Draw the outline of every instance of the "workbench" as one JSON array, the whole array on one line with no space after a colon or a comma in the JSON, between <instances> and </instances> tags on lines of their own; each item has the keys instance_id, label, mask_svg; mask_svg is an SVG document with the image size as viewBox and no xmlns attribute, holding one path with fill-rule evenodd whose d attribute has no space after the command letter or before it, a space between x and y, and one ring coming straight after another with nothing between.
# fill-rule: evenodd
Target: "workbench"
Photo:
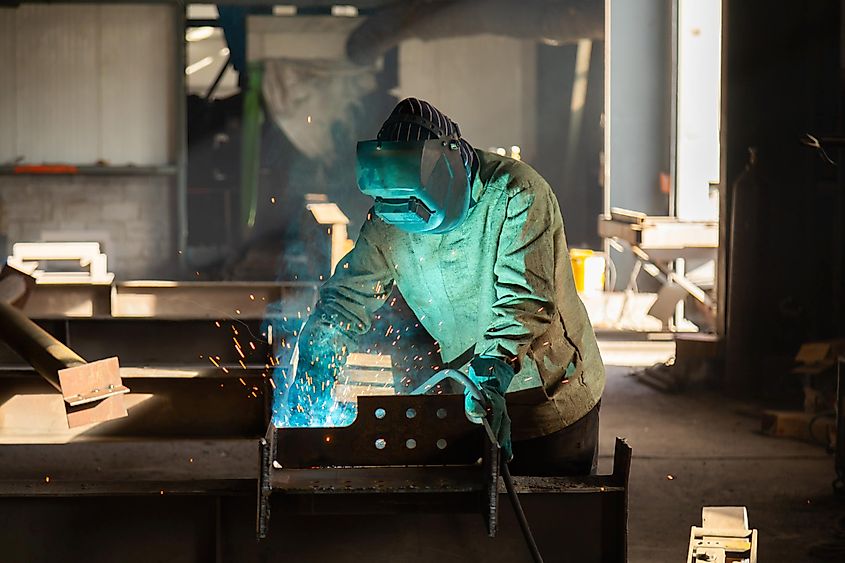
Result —
<instances>
[{"instance_id":1,"label":"workbench","mask_svg":"<svg viewBox=\"0 0 845 563\"><path fill-rule=\"evenodd\" d=\"M713 324L715 317L715 302L708 292L715 284L715 265L711 274L697 275L702 279L696 279L686 270L688 261L706 263L716 260L719 246L719 221L692 221L670 216L653 216L624 209L612 208L610 215L600 215L598 221L598 230L601 237L614 243L622 242L629 248L636 262L625 290L636 290L636 280L641 268L663 285L655 302L649 310L649 314L661 320L667 328L673 319L675 330L682 326L684 317L683 304L677 309L676 305L688 295L701 303L706 314L706 324Z\"/></svg>"}]
</instances>

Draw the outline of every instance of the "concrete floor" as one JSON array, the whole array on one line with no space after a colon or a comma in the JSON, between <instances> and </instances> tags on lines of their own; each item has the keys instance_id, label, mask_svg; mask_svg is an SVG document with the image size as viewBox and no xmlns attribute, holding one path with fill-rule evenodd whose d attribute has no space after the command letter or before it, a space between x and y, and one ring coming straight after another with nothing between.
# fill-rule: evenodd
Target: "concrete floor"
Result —
<instances>
[{"instance_id":1,"label":"concrete floor","mask_svg":"<svg viewBox=\"0 0 845 563\"><path fill-rule=\"evenodd\" d=\"M833 498L830 482L834 479L833 458L821 448L795 441L767 437L758 433L759 420L740 404L709 394L667 395L643 385L630 375L630 368L612 367L608 369L608 383L602 404L600 473L609 472L614 436L626 437L634 452L630 489L629 556L630 563L685 561L691 525L700 525L702 505L747 505L751 528L759 529L759 560L763 563L814 561L806 550L813 543L832 539L836 520L845 514L845 504Z\"/></svg>"}]
</instances>

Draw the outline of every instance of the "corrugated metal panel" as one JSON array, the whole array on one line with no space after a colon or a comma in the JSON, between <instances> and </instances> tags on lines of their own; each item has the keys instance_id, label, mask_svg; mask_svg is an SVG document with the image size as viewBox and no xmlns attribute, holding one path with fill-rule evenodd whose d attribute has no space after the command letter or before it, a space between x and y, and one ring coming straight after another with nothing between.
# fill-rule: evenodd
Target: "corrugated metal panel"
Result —
<instances>
[{"instance_id":1,"label":"corrugated metal panel","mask_svg":"<svg viewBox=\"0 0 845 563\"><path fill-rule=\"evenodd\" d=\"M0 8L0 51L3 55L0 58L0 93L0 162L14 159L16 151L16 98L13 79L16 67L14 54L15 24L14 10Z\"/></svg>"},{"instance_id":2,"label":"corrugated metal panel","mask_svg":"<svg viewBox=\"0 0 845 563\"><path fill-rule=\"evenodd\" d=\"M17 16L15 54L17 66L16 78L17 98L17 152L30 162L44 161L86 163L96 162L99 153L98 122L97 54L98 6L41 5L20 7Z\"/></svg>"},{"instance_id":3,"label":"corrugated metal panel","mask_svg":"<svg viewBox=\"0 0 845 563\"><path fill-rule=\"evenodd\" d=\"M20 157L29 162L95 163L149 165L164 164L172 160L173 93L173 8L163 5L24 5L14 10L3 10L0 22L8 31L0 41L8 45L9 61L2 62L5 79L0 84L0 117L4 126L0 138L0 162L8 162ZM10 123L10 134L5 126L7 119Z\"/></svg>"},{"instance_id":4,"label":"corrugated metal panel","mask_svg":"<svg viewBox=\"0 0 845 563\"><path fill-rule=\"evenodd\" d=\"M174 154L172 128L175 105L172 99L174 90L173 81L174 63L173 8L159 5L104 6L101 10L102 26L102 50L100 79L102 102L101 134L104 152L115 163L161 164L171 161L170 155Z\"/></svg>"},{"instance_id":5,"label":"corrugated metal panel","mask_svg":"<svg viewBox=\"0 0 845 563\"><path fill-rule=\"evenodd\" d=\"M399 48L399 85L395 92L398 97L414 96L425 99L459 123L462 132L476 148L521 146L522 158L530 160L535 153L536 139L535 113L536 109L534 86L536 79L536 46L534 41L487 35L425 41L417 40L404 41Z\"/></svg>"}]
</instances>

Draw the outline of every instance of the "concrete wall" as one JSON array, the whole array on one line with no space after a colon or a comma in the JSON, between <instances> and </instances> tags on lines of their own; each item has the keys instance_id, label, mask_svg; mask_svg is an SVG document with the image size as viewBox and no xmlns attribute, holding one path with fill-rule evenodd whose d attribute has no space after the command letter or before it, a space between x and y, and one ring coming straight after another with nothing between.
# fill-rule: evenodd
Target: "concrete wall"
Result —
<instances>
[{"instance_id":1,"label":"concrete wall","mask_svg":"<svg viewBox=\"0 0 845 563\"><path fill-rule=\"evenodd\" d=\"M171 178L167 177L95 177L18 176L14 177L0 177L0 232L6 236L8 248L0 251L9 254L13 242L54 241L99 241L109 257L109 270L114 272L119 279L131 279L156 277L168 274L173 255Z\"/></svg>"}]
</instances>

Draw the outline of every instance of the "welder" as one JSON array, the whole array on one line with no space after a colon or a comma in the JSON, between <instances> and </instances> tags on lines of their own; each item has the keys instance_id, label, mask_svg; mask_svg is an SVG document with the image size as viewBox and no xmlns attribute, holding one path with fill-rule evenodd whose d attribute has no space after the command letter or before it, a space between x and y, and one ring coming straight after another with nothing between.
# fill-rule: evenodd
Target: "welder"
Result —
<instances>
[{"instance_id":1,"label":"welder","mask_svg":"<svg viewBox=\"0 0 845 563\"><path fill-rule=\"evenodd\" d=\"M302 330L298 343L298 372L287 393L286 417L305 420L335 412L330 393L349 351L354 351L356 339L369 330L374 314L396 286L425 329L438 341L443 361L464 371L480 386L492 406L492 425L514 474L571 475L594 473L597 459L599 408L606 378L594 332L576 290L558 203L548 183L526 163L473 148L462 136L458 125L426 101L408 97L397 105L374 139L357 143L357 177L359 189L375 201L353 249L337 266L335 274L321 287L318 304ZM468 394L465 406L470 417L484 417L484 408Z\"/></svg>"}]
</instances>

